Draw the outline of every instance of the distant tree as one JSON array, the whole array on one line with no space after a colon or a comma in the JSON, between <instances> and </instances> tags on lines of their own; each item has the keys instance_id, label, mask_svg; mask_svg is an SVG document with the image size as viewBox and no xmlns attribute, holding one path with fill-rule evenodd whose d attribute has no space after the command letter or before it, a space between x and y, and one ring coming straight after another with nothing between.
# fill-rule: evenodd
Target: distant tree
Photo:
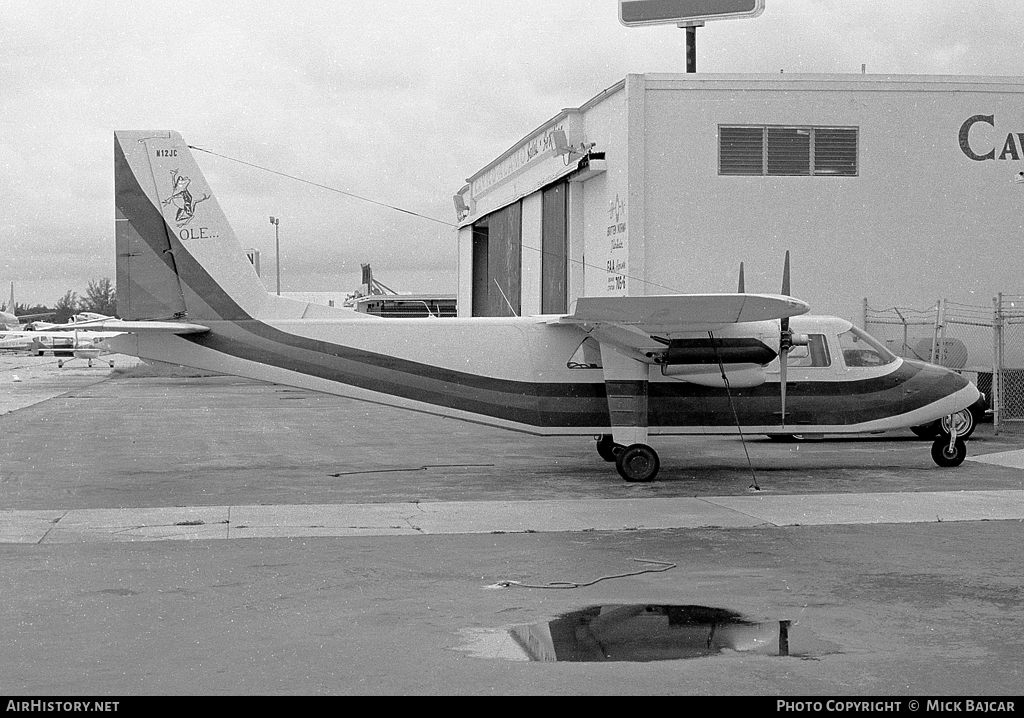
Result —
<instances>
[{"instance_id":1,"label":"distant tree","mask_svg":"<svg viewBox=\"0 0 1024 718\"><path fill-rule=\"evenodd\" d=\"M54 311L53 308L43 305L31 305L16 303L17 309L16 315L20 316L25 315L41 314Z\"/></svg>"},{"instance_id":2,"label":"distant tree","mask_svg":"<svg viewBox=\"0 0 1024 718\"><path fill-rule=\"evenodd\" d=\"M80 302L80 311L85 311L112 316L116 314L116 291L109 278L105 278L94 281L90 279L85 297Z\"/></svg>"},{"instance_id":3,"label":"distant tree","mask_svg":"<svg viewBox=\"0 0 1024 718\"><path fill-rule=\"evenodd\" d=\"M73 290L68 290L65 295L58 300L54 308L55 313L52 321L56 323L66 323L72 316L80 311L80 300L77 294Z\"/></svg>"}]
</instances>

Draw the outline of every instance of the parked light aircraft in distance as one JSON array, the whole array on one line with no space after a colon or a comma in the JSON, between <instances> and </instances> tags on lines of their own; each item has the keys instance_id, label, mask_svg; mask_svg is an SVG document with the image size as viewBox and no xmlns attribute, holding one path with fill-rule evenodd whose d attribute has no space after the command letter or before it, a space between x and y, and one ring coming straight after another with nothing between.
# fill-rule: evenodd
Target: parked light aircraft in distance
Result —
<instances>
[{"instance_id":1,"label":"parked light aircraft in distance","mask_svg":"<svg viewBox=\"0 0 1024 718\"><path fill-rule=\"evenodd\" d=\"M83 312L72 316L67 324L57 324L42 322L34 322L32 330L9 332L0 338L0 348L24 349L39 356L50 351L58 360L58 367L62 369L68 357L87 360L89 368L93 366L93 360L98 358L102 353L110 353L102 344L103 340L116 336L118 332L108 331L96 331L90 322L99 322L114 321L113 317L90 312ZM109 366L114 367L113 360L108 360Z\"/></svg>"},{"instance_id":2,"label":"parked light aircraft in distance","mask_svg":"<svg viewBox=\"0 0 1024 718\"><path fill-rule=\"evenodd\" d=\"M115 319L111 316L86 311L72 315L65 324L38 321L32 322L32 331L58 330L74 330L89 322L105 321Z\"/></svg>"},{"instance_id":3,"label":"parked light aircraft in distance","mask_svg":"<svg viewBox=\"0 0 1024 718\"><path fill-rule=\"evenodd\" d=\"M101 342L118 334L117 332L65 330L66 331L43 331L13 332L0 339L0 349L23 349L38 356L51 352L57 359L58 368L62 368L70 358L87 360L89 368L93 366L93 361L109 351ZM113 360L107 360L110 367L114 366Z\"/></svg>"},{"instance_id":4,"label":"parked light aircraft in distance","mask_svg":"<svg viewBox=\"0 0 1024 718\"><path fill-rule=\"evenodd\" d=\"M797 324L809 305L788 295L788 260L781 295L752 293L578 298L571 314L526 317L454 318L441 322L374 317L268 294L180 134L164 131L116 131L114 141L118 320L92 323L95 329L128 332L105 341L112 350L135 356L355 398L542 435L590 435L599 437L597 450L627 481L650 481L657 475L661 461L647 438L653 434L724 434L829 433L859 433L920 425L970 406L980 395L971 382L944 368L898 358L873 339L842 322L822 319ZM938 464L955 465L963 461L967 445L954 434L936 441L931 452ZM805 347L811 363L787 386L788 361L775 376L766 368L778 355L798 357Z\"/></svg>"},{"instance_id":5,"label":"parked light aircraft in distance","mask_svg":"<svg viewBox=\"0 0 1024 718\"><path fill-rule=\"evenodd\" d=\"M27 322L45 317L52 316L53 312L30 314L32 315L16 315L15 311L16 307L14 296L14 284L12 281L10 291L10 299L2 311L0 311L0 333L6 333L6 330L17 331L21 329L24 322Z\"/></svg>"}]
</instances>

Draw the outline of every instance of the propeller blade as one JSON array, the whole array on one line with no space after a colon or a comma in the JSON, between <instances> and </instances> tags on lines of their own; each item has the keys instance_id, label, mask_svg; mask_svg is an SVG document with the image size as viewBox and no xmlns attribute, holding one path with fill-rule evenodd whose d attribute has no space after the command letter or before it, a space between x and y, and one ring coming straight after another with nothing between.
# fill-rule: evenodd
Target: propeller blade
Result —
<instances>
[{"instance_id":1,"label":"propeller blade","mask_svg":"<svg viewBox=\"0 0 1024 718\"><path fill-rule=\"evenodd\" d=\"M787 351L791 345L791 335L789 327L789 318L785 317L780 320L780 328L781 332L780 341L780 351ZM782 286L782 294L786 296L791 296L790 265L790 252L787 250L785 254L784 268Z\"/></svg>"},{"instance_id":2,"label":"propeller blade","mask_svg":"<svg viewBox=\"0 0 1024 718\"><path fill-rule=\"evenodd\" d=\"M788 354L792 346L792 340L793 336L789 326L789 318L785 317L780 320L780 349L779 353L780 371L780 393L782 420L783 429L786 423L786 398L787 384ZM791 296L790 262L790 253L787 249L785 255L782 288L782 295Z\"/></svg>"},{"instance_id":3,"label":"propeller blade","mask_svg":"<svg viewBox=\"0 0 1024 718\"><path fill-rule=\"evenodd\" d=\"M782 427L785 428L786 422L786 404L787 380L788 350L780 351L779 357L780 367L780 388L781 410L781 419Z\"/></svg>"},{"instance_id":4,"label":"propeller blade","mask_svg":"<svg viewBox=\"0 0 1024 718\"><path fill-rule=\"evenodd\" d=\"M790 252L787 250L785 254L785 258L782 289L782 294L786 296L791 296L790 275Z\"/></svg>"},{"instance_id":5,"label":"propeller blade","mask_svg":"<svg viewBox=\"0 0 1024 718\"><path fill-rule=\"evenodd\" d=\"M744 263L740 261L739 270L738 293L745 293L744 268Z\"/></svg>"}]
</instances>

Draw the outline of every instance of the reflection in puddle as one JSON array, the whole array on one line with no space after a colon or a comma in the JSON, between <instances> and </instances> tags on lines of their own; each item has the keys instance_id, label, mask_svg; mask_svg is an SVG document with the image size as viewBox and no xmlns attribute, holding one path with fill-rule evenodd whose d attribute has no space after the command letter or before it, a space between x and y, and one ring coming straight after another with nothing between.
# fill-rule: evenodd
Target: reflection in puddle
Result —
<instances>
[{"instance_id":1,"label":"reflection in puddle","mask_svg":"<svg viewBox=\"0 0 1024 718\"><path fill-rule=\"evenodd\" d=\"M637 604L593 606L561 615L553 620L472 633L471 645L462 648L477 656L510 660L595 662L606 661L642 662L711 656L730 651L775 655L809 656L815 654L836 652L837 647L815 639L805 630L786 621L753 622L730 610L702 606Z\"/></svg>"}]
</instances>

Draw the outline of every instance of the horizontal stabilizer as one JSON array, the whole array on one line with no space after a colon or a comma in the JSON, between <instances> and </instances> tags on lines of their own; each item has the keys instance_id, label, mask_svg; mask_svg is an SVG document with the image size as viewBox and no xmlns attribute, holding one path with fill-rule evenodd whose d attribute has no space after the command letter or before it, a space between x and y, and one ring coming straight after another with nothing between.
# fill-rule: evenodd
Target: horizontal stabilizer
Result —
<instances>
[{"instance_id":1,"label":"horizontal stabilizer","mask_svg":"<svg viewBox=\"0 0 1024 718\"><path fill-rule=\"evenodd\" d=\"M772 320L804 314L809 311L809 306L803 301L787 296L777 295L737 293L733 294L699 294L634 297L583 297L577 300L575 312L560 319L560 323L587 324L605 324L609 323L641 326L676 327L682 331L688 327Z\"/></svg>"},{"instance_id":2,"label":"horizontal stabilizer","mask_svg":"<svg viewBox=\"0 0 1024 718\"><path fill-rule=\"evenodd\" d=\"M210 331L209 327L193 323L160 321L128 321L112 319L97 321L92 321L60 325L55 325L47 330L120 332L127 333L157 333L182 335L202 333Z\"/></svg>"}]
</instances>

